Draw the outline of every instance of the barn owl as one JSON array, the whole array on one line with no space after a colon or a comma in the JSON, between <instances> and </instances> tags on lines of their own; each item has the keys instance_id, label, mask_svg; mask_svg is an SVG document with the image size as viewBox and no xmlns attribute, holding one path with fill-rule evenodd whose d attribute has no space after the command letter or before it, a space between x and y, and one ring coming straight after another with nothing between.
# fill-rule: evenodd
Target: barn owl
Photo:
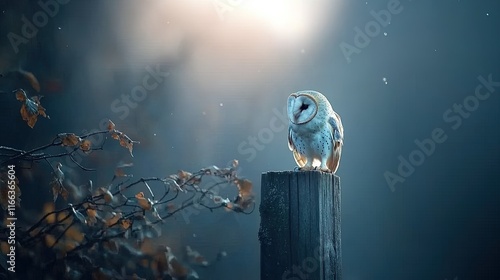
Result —
<instances>
[{"instance_id":1,"label":"barn owl","mask_svg":"<svg viewBox=\"0 0 500 280\"><path fill-rule=\"evenodd\" d=\"M333 110L331 105L325 96L318 92L309 90L292 93L288 98L287 112L289 121L288 145L300 170L306 170L319 169L326 172L336 172L339 164L344 135L343 128L340 116Z\"/></svg>"}]
</instances>

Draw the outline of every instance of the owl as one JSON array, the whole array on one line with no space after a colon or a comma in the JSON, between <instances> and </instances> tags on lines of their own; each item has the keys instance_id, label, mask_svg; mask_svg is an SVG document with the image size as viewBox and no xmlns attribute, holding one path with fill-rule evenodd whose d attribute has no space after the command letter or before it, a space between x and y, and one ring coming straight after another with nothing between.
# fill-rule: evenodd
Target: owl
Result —
<instances>
[{"instance_id":1,"label":"owl","mask_svg":"<svg viewBox=\"0 0 500 280\"><path fill-rule=\"evenodd\" d=\"M339 164L343 142L344 134L343 128L340 116L333 110L331 105L325 96L318 92L309 90L292 93L288 98L287 113L289 121L288 145L300 170L313 170L319 169L326 172L336 172Z\"/></svg>"}]
</instances>

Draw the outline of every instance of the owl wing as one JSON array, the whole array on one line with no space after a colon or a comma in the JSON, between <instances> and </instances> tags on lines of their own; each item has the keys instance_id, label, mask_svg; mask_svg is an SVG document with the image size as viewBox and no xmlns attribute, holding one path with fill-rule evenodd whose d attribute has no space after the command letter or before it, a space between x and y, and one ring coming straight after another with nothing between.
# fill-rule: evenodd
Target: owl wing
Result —
<instances>
[{"instance_id":1,"label":"owl wing","mask_svg":"<svg viewBox=\"0 0 500 280\"><path fill-rule=\"evenodd\" d=\"M331 128L332 137L333 141L333 146L330 157L328 158L327 163L328 168L333 172L336 172L340 160L342 147L343 143L344 134L343 127L340 116L335 112L333 112L333 115L329 118L328 122Z\"/></svg>"},{"instance_id":2,"label":"owl wing","mask_svg":"<svg viewBox=\"0 0 500 280\"><path fill-rule=\"evenodd\" d=\"M292 136L293 131L292 131L291 127L289 127L288 134L288 146L289 148L293 153L294 158L296 162L299 167L303 167L307 163L307 159L305 155L300 154L296 148L294 143L293 140L293 134Z\"/></svg>"}]
</instances>

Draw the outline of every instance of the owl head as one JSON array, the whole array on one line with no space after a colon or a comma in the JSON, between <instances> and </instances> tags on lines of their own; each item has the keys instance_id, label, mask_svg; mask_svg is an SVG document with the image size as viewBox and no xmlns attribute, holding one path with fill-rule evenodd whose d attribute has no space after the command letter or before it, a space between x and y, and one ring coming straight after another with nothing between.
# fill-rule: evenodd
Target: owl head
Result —
<instances>
[{"instance_id":1,"label":"owl head","mask_svg":"<svg viewBox=\"0 0 500 280\"><path fill-rule=\"evenodd\" d=\"M329 103L325 96L318 92L309 90L292 93L288 98L288 105L287 107L288 117L291 122L296 125L304 124L310 122L317 114L319 109L323 110L328 109L327 107L331 108Z\"/></svg>"}]
</instances>

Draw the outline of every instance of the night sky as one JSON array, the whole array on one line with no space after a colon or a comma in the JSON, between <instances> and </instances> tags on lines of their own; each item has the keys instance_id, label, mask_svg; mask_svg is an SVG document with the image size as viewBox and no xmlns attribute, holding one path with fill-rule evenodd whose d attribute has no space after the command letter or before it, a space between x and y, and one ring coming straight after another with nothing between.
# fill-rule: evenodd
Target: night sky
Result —
<instances>
[{"instance_id":1,"label":"night sky","mask_svg":"<svg viewBox=\"0 0 500 280\"><path fill-rule=\"evenodd\" d=\"M239 1L209 0L99 1L59 0L45 21L35 16L49 0L34 1L0 0L0 74L20 69L32 72L39 79L44 106L51 119L40 119L33 130L19 116L19 103L11 94L0 94L0 145L28 149L50 142L57 133L90 131L99 128L101 121L109 118L132 138L142 143L134 147L134 159L120 147L107 142L103 156L82 159L85 165L111 170L118 161L134 162L134 177L165 176L180 169L195 171L210 165L225 166L235 158L240 162L239 173L254 182L257 207L260 201L260 175L265 171L293 170L295 163L287 145L286 99L290 93L308 89L322 91L342 118L345 131L344 148L339 169L342 189L342 243L344 280L395 279L500 279L500 184L498 180L500 157L500 1L428 0L326 1L243 0ZM211 213L207 210L186 219L178 217L165 225L169 243L193 246L209 258L221 250L227 251L228 257L210 267L196 269L203 279L259 279L259 213L240 215L222 210ZM48 184L39 183L51 178L36 166L30 176L28 170L20 176L24 207L35 209L51 198ZM19 87L27 88L29 95L36 95L24 79L8 74L0 78L0 90L8 92ZM97 184L109 181L109 174L81 172L75 169L75 181L92 178ZM149 74L149 90L139 93L134 90ZM35 34L24 26L38 21Z\"/></svg>"}]
</instances>

